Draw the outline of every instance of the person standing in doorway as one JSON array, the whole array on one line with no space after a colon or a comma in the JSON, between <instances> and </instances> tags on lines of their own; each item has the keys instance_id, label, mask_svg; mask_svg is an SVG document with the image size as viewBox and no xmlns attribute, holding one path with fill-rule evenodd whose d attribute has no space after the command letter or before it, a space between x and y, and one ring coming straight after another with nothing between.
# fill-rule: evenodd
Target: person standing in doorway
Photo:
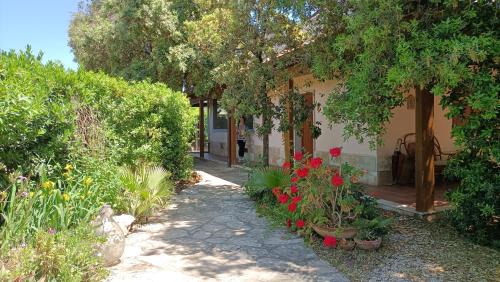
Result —
<instances>
[{"instance_id":1,"label":"person standing in doorway","mask_svg":"<svg viewBox=\"0 0 500 282\"><path fill-rule=\"evenodd\" d=\"M246 136L246 126L245 121L246 121L244 117L240 117L237 129L237 134L238 154L238 158L241 162L243 160L245 152Z\"/></svg>"}]
</instances>

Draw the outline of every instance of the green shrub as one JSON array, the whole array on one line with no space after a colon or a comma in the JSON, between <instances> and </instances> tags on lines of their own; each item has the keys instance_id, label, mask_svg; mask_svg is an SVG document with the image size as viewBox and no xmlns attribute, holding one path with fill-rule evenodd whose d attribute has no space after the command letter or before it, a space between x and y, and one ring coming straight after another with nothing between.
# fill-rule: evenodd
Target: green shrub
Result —
<instances>
[{"instance_id":1,"label":"green shrub","mask_svg":"<svg viewBox=\"0 0 500 282\"><path fill-rule=\"evenodd\" d=\"M453 209L448 212L448 215L457 230L474 241L484 244L492 245L500 249L500 224L499 220L500 210L500 175L497 167L491 162L480 158L476 156L472 156L466 152L462 152L450 161L447 167L447 173L460 179L459 187L448 194Z\"/></svg>"},{"instance_id":2,"label":"green shrub","mask_svg":"<svg viewBox=\"0 0 500 282\"><path fill-rule=\"evenodd\" d=\"M171 173L176 180L188 177L192 166L192 159L189 150L195 128L196 119L188 100L182 93L174 92L161 83L153 84L146 82L129 83L121 79L111 78L101 73L78 72L79 80L82 81L80 93L80 103L90 107L97 112L105 126L108 144L113 144L118 150L118 162L132 166L139 161L148 163L161 164Z\"/></svg>"},{"instance_id":3,"label":"green shrub","mask_svg":"<svg viewBox=\"0 0 500 282\"><path fill-rule=\"evenodd\" d=\"M122 169L120 177L125 189L125 195L127 199L127 212L135 217L137 222L143 222L156 211L160 208L165 206L168 199L174 190L174 185L169 179L169 174L162 167L149 167L145 165L142 165L134 169L130 168Z\"/></svg>"},{"instance_id":4,"label":"green shrub","mask_svg":"<svg viewBox=\"0 0 500 282\"><path fill-rule=\"evenodd\" d=\"M102 239L95 236L92 229L86 224L70 230L55 233L52 231L40 231L35 234L33 240L28 243L9 250L6 254L1 256L0 263L0 281L42 281L101 281L107 276L107 271L104 267L99 257L96 256L96 248L97 244L102 243Z\"/></svg>"},{"instance_id":5,"label":"green shrub","mask_svg":"<svg viewBox=\"0 0 500 282\"><path fill-rule=\"evenodd\" d=\"M39 163L50 159L57 162L63 161L68 150L74 127L74 112L70 101L72 93L71 85L72 81L62 66L51 63L44 65L40 62L40 58L35 57L28 51L17 54L13 52L0 52L0 160L7 169L21 169L28 171ZM5 184L5 176L2 183Z\"/></svg>"}]
</instances>

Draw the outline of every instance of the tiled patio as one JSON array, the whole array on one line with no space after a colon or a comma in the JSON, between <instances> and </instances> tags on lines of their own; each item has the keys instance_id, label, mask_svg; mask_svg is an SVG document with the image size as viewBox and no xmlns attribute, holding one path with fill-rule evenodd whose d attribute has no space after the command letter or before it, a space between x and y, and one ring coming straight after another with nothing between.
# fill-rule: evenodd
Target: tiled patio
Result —
<instances>
[{"instance_id":1,"label":"tiled patio","mask_svg":"<svg viewBox=\"0 0 500 282\"><path fill-rule=\"evenodd\" d=\"M387 185L385 186L367 186L365 190L367 194L368 194L377 198L396 203L405 207L415 208L416 204L416 189L414 186L406 185ZM448 188L449 190L454 185L447 184L449 185L438 184L440 185L436 185L435 194L434 207L443 207L449 205L444 195Z\"/></svg>"}]
</instances>

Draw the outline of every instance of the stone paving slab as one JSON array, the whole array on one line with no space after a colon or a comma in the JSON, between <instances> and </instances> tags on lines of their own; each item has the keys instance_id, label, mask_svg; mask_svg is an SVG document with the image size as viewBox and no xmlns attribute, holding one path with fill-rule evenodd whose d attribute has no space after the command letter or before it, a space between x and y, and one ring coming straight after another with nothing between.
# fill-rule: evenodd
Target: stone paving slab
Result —
<instances>
[{"instance_id":1,"label":"stone paving slab","mask_svg":"<svg viewBox=\"0 0 500 282\"><path fill-rule=\"evenodd\" d=\"M271 228L265 219L257 216L253 202L247 198L240 186L247 176L247 172L241 169L229 168L214 162L199 160L195 165L202 178L201 182L186 189L174 197L170 206L160 215L156 221L143 226L127 237L125 253L120 264L110 268L111 274L108 281L292 281L349 281L334 268L318 258L312 250L306 247L302 239L283 230Z\"/></svg>"}]
</instances>

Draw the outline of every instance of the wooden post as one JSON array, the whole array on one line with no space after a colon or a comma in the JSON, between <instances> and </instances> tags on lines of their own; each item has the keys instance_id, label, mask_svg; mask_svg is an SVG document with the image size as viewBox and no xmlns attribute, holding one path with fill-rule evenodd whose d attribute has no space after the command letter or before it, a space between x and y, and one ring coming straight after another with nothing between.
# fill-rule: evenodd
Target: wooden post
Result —
<instances>
[{"instance_id":1,"label":"wooden post","mask_svg":"<svg viewBox=\"0 0 500 282\"><path fill-rule=\"evenodd\" d=\"M228 167L230 167L234 164L236 164L236 128L235 121L234 117L232 113L228 113L228 125L227 138L228 160Z\"/></svg>"},{"instance_id":2,"label":"wooden post","mask_svg":"<svg viewBox=\"0 0 500 282\"><path fill-rule=\"evenodd\" d=\"M205 133L204 118L205 120L204 113L204 101L201 97L199 100L199 142L200 158L204 158L205 144Z\"/></svg>"},{"instance_id":3,"label":"wooden post","mask_svg":"<svg viewBox=\"0 0 500 282\"><path fill-rule=\"evenodd\" d=\"M285 160L290 162L292 158L294 149L294 140L293 119L293 106L291 101L289 101L286 106L289 126L290 125L291 126L288 131L284 133L285 149ZM288 88L289 86L289 95L292 95L294 85L293 80L294 79L289 79Z\"/></svg>"},{"instance_id":4,"label":"wooden post","mask_svg":"<svg viewBox=\"0 0 500 282\"><path fill-rule=\"evenodd\" d=\"M416 210L420 212L426 212L431 211L434 207L434 190L435 186L434 163L434 95L427 90L418 88L416 90L416 160L415 171L416 193Z\"/></svg>"}]
</instances>

